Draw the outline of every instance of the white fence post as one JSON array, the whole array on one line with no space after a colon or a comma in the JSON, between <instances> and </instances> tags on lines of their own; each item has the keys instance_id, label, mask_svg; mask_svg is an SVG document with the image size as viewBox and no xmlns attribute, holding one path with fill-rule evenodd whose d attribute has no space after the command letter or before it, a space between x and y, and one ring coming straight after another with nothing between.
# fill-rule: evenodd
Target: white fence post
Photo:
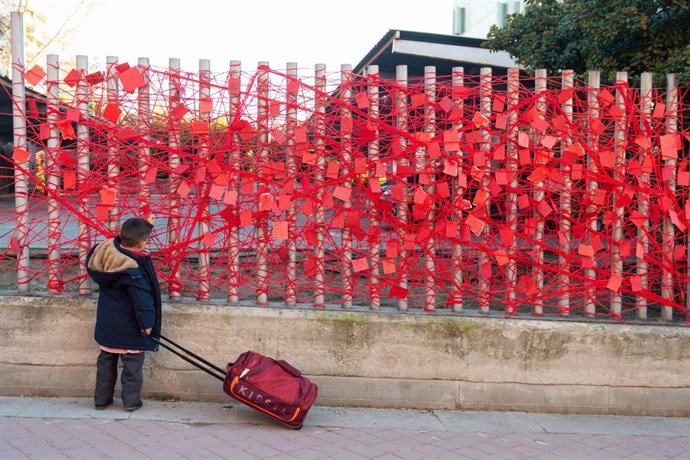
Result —
<instances>
[{"instance_id":1,"label":"white fence post","mask_svg":"<svg viewBox=\"0 0 690 460\"><path fill-rule=\"evenodd\" d=\"M108 178L108 186L115 191L115 199L113 206L108 214L108 227L112 232L116 232L119 228L119 209L118 204L119 198L118 177L120 173L119 160L120 153L117 144L117 140L115 134L109 133L107 141L109 145L108 150L107 166ZM106 72L107 100L109 104L119 105L119 97L118 74L116 68L118 62L118 58L114 56L106 56L106 63L107 67Z\"/></svg>"},{"instance_id":2,"label":"white fence post","mask_svg":"<svg viewBox=\"0 0 690 460\"><path fill-rule=\"evenodd\" d=\"M269 88L269 81L268 62L262 61L258 63L257 88L257 125L258 145L256 155L255 171L258 173L257 188L260 194L264 186L263 176L260 172L266 159L268 142ZM256 304L261 305L266 305L268 300L268 252L269 248L267 226L267 219L262 212L258 212L255 224L257 239L257 283Z\"/></svg>"},{"instance_id":3,"label":"white fence post","mask_svg":"<svg viewBox=\"0 0 690 460\"><path fill-rule=\"evenodd\" d=\"M649 285L648 263L644 257L649 251L649 195L645 192L649 189L650 177L650 173L645 171L644 165L641 169L639 176L640 185L645 191L639 195L638 207L638 211L644 218L638 230L638 238L637 245L638 259L636 265L636 273L640 277L641 285L644 290L648 289ZM646 72L641 74L640 98L640 129L641 133L651 134L651 126L652 94L653 90L652 77L652 73ZM638 319L647 319L647 301L646 297L639 295L636 298L636 311ZM648 148L643 148L640 157L640 164L643 165L646 158L652 154L651 146ZM638 254L640 250L643 254Z\"/></svg>"},{"instance_id":4,"label":"white fence post","mask_svg":"<svg viewBox=\"0 0 690 460\"><path fill-rule=\"evenodd\" d=\"M378 238L375 242L370 243L369 254L369 265L370 263L369 278L370 308L377 311L380 307L380 290L379 286L380 282L379 269L379 243ZM367 94L369 103L368 114L369 118L373 123L377 123L379 119L379 67L376 65L370 65L367 69ZM369 163L375 166L379 159L379 148L380 148L378 136L380 132L378 125L376 125L376 136L368 142L368 148L367 150ZM366 204L370 208L369 215L369 222L370 228L374 228L379 227L380 223L377 217L377 210L370 201ZM374 177L377 181L379 177L375 174L367 178L367 181ZM369 188L369 182L365 185Z\"/></svg>"},{"instance_id":5,"label":"white fence post","mask_svg":"<svg viewBox=\"0 0 690 460\"><path fill-rule=\"evenodd\" d=\"M171 173L168 190L170 195L167 226L168 234L168 245L173 247L179 243L180 233L180 204L177 192L181 181ZM180 94L179 90L180 80L180 60L176 58L169 58L168 114L177 108L180 103ZM169 117L169 125L168 142L169 148L168 166L172 172L181 165L181 161L179 153L180 145L180 123L172 117ZM170 279L168 292L170 299L176 299L181 296L178 270L179 266L173 262L170 267ZM178 249L175 253L180 254Z\"/></svg>"},{"instance_id":6,"label":"white fence post","mask_svg":"<svg viewBox=\"0 0 690 460\"><path fill-rule=\"evenodd\" d=\"M400 224L397 231L398 236L399 260L403 261L399 266L400 273L399 277L398 286L402 289L407 290L408 286L407 265L405 262L407 258L407 251L404 244L405 232L405 226L408 222L408 199L407 195L408 185L407 178L405 177L402 184L403 190L403 198L399 201L397 209L397 219ZM407 95L405 91L408 85L408 70L406 65L398 65L396 68L396 84L398 88L396 95L395 110L396 110L395 121L397 130L402 133L408 132L408 112ZM408 305L408 295L398 297L397 306L399 311L407 311ZM401 155L400 160L395 160L394 167L398 174L398 166L410 166L410 162L407 161L405 155ZM403 152L407 146L407 138L402 134L397 137Z\"/></svg>"},{"instance_id":7,"label":"white fence post","mask_svg":"<svg viewBox=\"0 0 690 460\"><path fill-rule=\"evenodd\" d=\"M341 124L340 128L341 142L341 151L343 163L345 168L349 168L352 161L351 155L352 143L352 114L350 109L352 102L353 94L351 85L352 85L353 76L351 66L344 63L341 67L340 83L341 95ZM353 305L353 292L356 281L354 277L352 263L352 246L353 242L350 229L348 225L343 225L341 233L343 252L342 266L343 274L343 292L341 300L343 309L351 309ZM349 211L352 207L351 201L347 200L342 204L347 216L349 216ZM345 179L344 186L351 189L353 183L352 179Z\"/></svg>"},{"instance_id":8,"label":"white fence post","mask_svg":"<svg viewBox=\"0 0 690 460\"><path fill-rule=\"evenodd\" d=\"M484 225L480 236L483 247L478 251L478 279L479 297L478 301L480 313L487 314L490 309L490 289L489 279L492 274L492 262L487 252L489 240L488 233L490 230L488 224ZM481 205L486 211L486 215L481 217L485 219L490 218L490 204L491 200L489 196L490 162L489 156L491 152L491 136L489 131L485 129L481 131L481 148L485 157L485 165L483 169L483 176L481 180L480 188L487 200ZM492 68L480 68L480 113L487 119L491 117L492 99Z\"/></svg>"},{"instance_id":9,"label":"white fence post","mask_svg":"<svg viewBox=\"0 0 690 460\"><path fill-rule=\"evenodd\" d=\"M590 71L588 75L588 89L587 96L588 118L588 125L589 129L588 142L594 153L587 156L587 198L588 196L586 235L589 235L586 239L587 243L591 245L592 237L596 235L599 230L598 213L599 206L595 202L595 197L598 187L598 182L596 178L598 174L598 169L595 157L599 157L599 136L592 131L592 120L598 120L600 113L599 95L600 85L600 71ZM584 312L586 317L594 317L596 313L596 301L594 284L597 276L597 258L595 253L591 259L592 267L586 268L585 273L587 280L589 284L586 290Z\"/></svg>"},{"instance_id":10,"label":"white fence post","mask_svg":"<svg viewBox=\"0 0 690 460\"><path fill-rule=\"evenodd\" d=\"M209 231L209 200L208 195L211 184L205 183L196 183L198 199L204 203L200 211L201 215L199 221L199 247L198 259L199 281L197 299L206 300L211 297L210 272L210 251L213 244L208 244L205 239ZM208 158L209 153L210 121L211 112L206 110L210 96L210 80L211 64L209 59L199 59L199 119L205 124L207 132L199 135L199 159L204 165Z\"/></svg>"},{"instance_id":11,"label":"white fence post","mask_svg":"<svg viewBox=\"0 0 690 460\"><path fill-rule=\"evenodd\" d=\"M297 168L295 158L295 145L294 132L297 121L297 103L298 89L290 83L298 80L298 64L295 62L287 62L287 68L286 95L286 125L287 147L285 157L287 177L296 180ZM296 211L295 200L291 199L289 209L287 213L289 225L287 245L288 259L286 286L286 305L292 307L296 305L297 298L296 285L297 251L295 233L297 229Z\"/></svg>"},{"instance_id":12,"label":"white fence post","mask_svg":"<svg viewBox=\"0 0 690 460\"><path fill-rule=\"evenodd\" d=\"M535 263L532 268L532 272L536 287L537 297L534 302L533 313L537 316L543 315L544 296L544 249L543 242L545 223L544 218L536 208L533 214L535 220L534 243L533 247ZM547 73L546 69L536 69L535 74L535 93L537 97L535 104L535 108L537 112L542 119L546 119L546 103ZM545 199L545 184L543 180L538 180L534 186L533 198L535 203L539 203ZM548 161L548 156L537 154L534 159L535 167L543 167Z\"/></svg>"},{"instance_id":13,"label":"white fence post","mask_svg":"<svg viewBox=\"0 0 690 460\"><path fill-rule=\"evenodd\" d=\"M58 108L60 103L59 94L59 56L50 53L47 57L47 101L46 105L47 121L50 131L50 136L48 140L45 154L46 182L46 187L49 191L48 208L48 249L49 273L48 290L49 294L56 294L62 291L62 282L60 238L60 224L61 220L59 203L55 196L60 194L60 178L59 173L60 169L58 159L60 140L60 133L56 124L58 120Z\"/></svg>"},{"instance_id":14,"label":"white fence post","mask_svg":"<svg viewBox=\"0 0 690 460\"><path fill-rule=\"evenodd\" d=\"M463 309L463 248L463 244L455 240L452 244L453 264L453 285L450 305L453 312L460 313ZM461 183L460 176L465 170L464 165L465 161L463 149L458 148L455 158L457 174L452 180L453 182L452 192L456 200L460 200L465 191L465 186ZM453 99L453 106L464 115L464 99L461 97L455 98L455 90L464 86L464 67L453 67L451 84ZM453 218L458 227L454 236L456 239L460 237L460 223L463 222L463 210L458 206L454 206ZM452 124L453 130L461 131L463 127L462 117L459 117L458 121Z\"/></svg>"},{"instance_id":15,"label":"white fence post","mask_svg":"<svg viewBox=\"0 0 690 460\"><path fill-rule=\"evenodd\" d=\"M671 302L674 300L673 273L669 267L672 266L674 259L675 232L672 221L668 215L665 214L663 224L663 253L664 267L662 277L662 297ZM667 74L666 112L666 135L672 135L677 134L678 119L678 89L675 74ZM669 192L672 196L676 197L676 157L665 158L664 167L670 169L670 178L666 181ZM661 316L663 320L672 320L673 316L673 307L666 305L662 307Z\"/></svg>"},{"instance_id":16,"label":"white fence post","mask_svg":"<svg viewBox=\"0 0 690 460\"><path fill-rule=\"evenodd\" d=\"M559 238L559 267L560 271L559 278L559 288L561 292L559 300L559 313L562 315L569 315L570 311L570 293L571 287L570 268L570 255L572 244L571 224L572 208L572 165L565 163L562 168L563 178L563 184L561 188L559 204L560 210L559 229L560 233ZM568 91L573 89L574 79L574 74L572 70L566 70L562 72L562 91ZM573 115L573 98L571 97L562 103L561 108L567 120L571 123ZM568 138L561 143L561 156L568 146L572 144L572 139Z\"/></svg>"},{"instance_id":17,"label":"white fence post","mask_svg":"<svg viewBox=\"0 0 690 460\"><path fill-rule=\"evenodd\" d=\"M626 107L628 72L617 72L616 79L618 85L615 96L615 103L620 113L615 122L614 135L614 153L615 157L613 174L615 184L625 184L626 171L626 147L627 125L627 111ZM611 263L611 277L621 278L623 273L623 263L621 255L620 243L624 235L623 220L625 211L624 207L618 204L624 190L623 185L617 185L616 190L612 197L612 201L615 212L615 217L612 227L612 236L613 242L610 253ZM612 318L621 318L622 298L620 292L612 292L610 309Z\"/></svg>"},{"instance_id":18,"label":"white fence post","mask_svg":"<svg viewBox=\"0 0 690 460\"><path fill-rule=\"evenodd\" d=\"M90 164L89 127L84 122L89 115L89 85L85 78L88 73L88 57L79 54L76 58L76 67L79 72L79 80L76 91L76 101L80 116L80 120L76 127L77 149L77 178L78 208L81 215L86 215L88 204L90 200L89 192L86 187L90 173ZM91 284L85 266L86 256L91 247L90 228L83 220L79 220L79 268L80 278L78 291L82 295L87 295L91 293Z\"/></svg>"},{"instance_id":19,"label":"white fence post","mask_svg":"<svg viewBox=\"0 0 690 460\"><path fill-rule=\"evenodd\" d=\"M151 118L150 93L149 58L141 57L138 60L138 69L142 76L145 84L138 88L137 103L138 101L138 115L140 138L141 139L138 159L139 179L139 206L142 211L148 207L150 198L149 187L146 178L146 172L150 166L151 152L148 144Z\"/></svg>"},{"instance_id":20,"label":"white fence post","mask_svg":"<svg viewBox=\"0 0 690 460\"><path fill-rule=\"evenodd\" d=\"M239 300L240 268L240 236L238 223L234 222L231 226L229 235L228 254L229 263L228 270L228 301L236 304ZM231 125L239 116L241 108L241 62L237 60L231 60L229 65L230 69L228 79L229 107L229 114L228 125ZM237 145L240 137L236 134L232 134L233 138L231 143L232 147L229 153L229 162L233 170L228 191L237 198L239 190L242 155L241 149ZM237 213L239 208L239 200L235 206Z\"/></svg>"},{"instance_id":21,"label":"white fence post","mask_svg":"<svg viewBox=\"0 0 690 460\"><path fill-rule=\"evenodd\" d=\"M15 149L27 150L26 116L26 97L24 75L25 68L23 14L19 12L11 12L11 45L12 67L13 129L13 144ZM20 294L29 292L30 275L28 270L30 261L29 248L27 240L28 228L28 175L16 167L14 173L15 208L17 219L16 241L17 245L17 289ZM21 166L28 169L28 162Z\"/></svg>"},{"instance_id":22,"label":"white fence post","mask_svg":"<svg viewBox=\"0 0 690 460\"><path fill-rule=\"evenodd\" d=\"M425 260L426 278L424 291L425 295L424 302L424 310L429 311L436 311L436 272L435 255L436 257L435 239L431 234L428 240L424 242ZM424 71L424 88L426 96L426 100L424 116L424 131L428 134L430 139L436 134L436 111L434 106L436 102L436 66L425 66ZM430 150L427 146L426 153L425 164L425 173L431 175L428 186L426 188L426 193L433 197L435 193L434 181L436 180L436 174L435 159L431 157ZM432 222L435 216L434 207L437 204L434 202L428 212L426 218L426 222Z\"/></svg>"},{"instance_id":23,"label":"white fence post","mask_svg":"<svg viewBox=\"0 0 690 460\"><path fill-rule=\"evenodd\" d=\"M506 167L509 178L509 190L507 198L507 204L506 223L512 234L512 240L508 247L508 262L506 266L507 284L507 299L505 311L507 315L516 314L517 310L516 296L517 278L517 240L516 236L517 229L518 207L517 197L518 177L518 136L517 125L519 96L520 90L519 69L513 68L508 70L507 107L509 112L508 121L508 138L506 156ZM505 241L500 243L505 247Z\"/></svg>"},{"instance_id":24,"label":"white fence post","mask_svg":"<svg viewBox=\"0 0 690 460\"><path fill-rule=\"evenodd\" d=\"M316 63L315 68L315 108L314 149L317 157L315 166L314 183L317 201L315 212L315 222L317 242L315 252L316 271L314 277L314 306L322 308L325 304L324 290L325 254L325 237L324 232L325 214L322 202L325 162L324 152L325 120L326 103L324 96L326 89L326 64Z\"/></svg>"}]
</instances>

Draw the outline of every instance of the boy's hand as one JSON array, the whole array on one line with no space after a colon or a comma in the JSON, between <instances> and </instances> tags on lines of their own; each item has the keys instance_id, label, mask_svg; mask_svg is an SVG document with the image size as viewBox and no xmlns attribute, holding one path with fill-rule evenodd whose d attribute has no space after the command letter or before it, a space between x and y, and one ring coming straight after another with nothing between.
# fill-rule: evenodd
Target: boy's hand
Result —
<instances>
[{"instance_id":1,"label":"boy's hand","mask_svg":"<svg viewBox=\"0 0 690 460\"><path fill-rule=\"evenodd\" d=\"M152 330L152 328L146 328L141 330L142 335L146 335L147 336L151 334Z\"/></svg>"},{"instance_id":2,"label":"boy's hand","mask_svg":"<svg viewBox=\"0 0 690 460\"><path fill-rule=\"evenodd\" d=\"M151 225L155 225L154 224L156 220L156 216L153 214L152 214L145 218L146 222L147 220Z\"/></svg>"}]
</instances>

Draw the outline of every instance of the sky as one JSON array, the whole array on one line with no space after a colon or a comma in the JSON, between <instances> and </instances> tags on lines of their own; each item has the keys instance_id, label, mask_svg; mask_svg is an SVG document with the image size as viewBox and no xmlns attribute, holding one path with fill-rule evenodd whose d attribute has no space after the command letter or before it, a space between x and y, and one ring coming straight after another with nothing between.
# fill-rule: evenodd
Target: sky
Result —
<instances>
[{"instance_id":1,"label":"sky","mask_svg":"<svg viewBox=\"0 0 690 460\"><path fill-rule=\"evenodd\" d=\"M191 0L25 0L29 6L43 13L48 18L48 27L60 28L70 18L62 29L70 30L69 39L62 49L48 48L47 52L62 56L87 55L90 63L104 67L106 55L118 56L119 62L136 63L138 57L149 57L151 65L167 67L170 56L180 58L182 68L191 71L198 70L198 59L210 59L212 71L226 71L230 60L240 60L245 70L254 69L259 61L268 61L272 68L285 68L287 62L297 62L300 68L312 70L316 63L325 63L329 72L338 71L341 64L356 65L390 28L444 34L451 34L453 0Z\"/></svg>"}]
</instances>

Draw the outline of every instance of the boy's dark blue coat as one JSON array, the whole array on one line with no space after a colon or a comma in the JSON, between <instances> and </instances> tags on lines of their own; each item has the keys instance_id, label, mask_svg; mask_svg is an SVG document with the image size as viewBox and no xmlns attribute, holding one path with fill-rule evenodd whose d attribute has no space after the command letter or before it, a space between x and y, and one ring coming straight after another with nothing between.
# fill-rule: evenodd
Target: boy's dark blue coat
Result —
<instances>
[{"instance_id":1,"label":"boy's dark blue coat","mask_svg":"<svg viewBox=\"0 0 690 460\"><path fill-rule=\"evenodd\" d=\"M150 257L129 251L121 246L119 237L105 241L93 247L86 257L87 272L100 287L98 302L95 339L99 344L106 347L137 350L157 350L158 346L150 337L141 334L141 329L152 328L152 337L159 337L161 326L161 304L160 289L153 265Z\"/></svg>"}]
</instances>

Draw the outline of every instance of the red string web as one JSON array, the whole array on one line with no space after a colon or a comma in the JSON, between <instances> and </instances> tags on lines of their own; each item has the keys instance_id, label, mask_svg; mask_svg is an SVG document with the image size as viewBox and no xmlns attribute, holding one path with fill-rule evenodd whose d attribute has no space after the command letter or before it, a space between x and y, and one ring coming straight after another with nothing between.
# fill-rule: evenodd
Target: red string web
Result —
<instances>
[{"instance_id":1,"label":"red string web","mask_svg":"<svg viewBox=\"0 0 690 460\"><path fill-rule=\"evenodd\" d=\"M29 182L26 211L9 199L2 200L0 246L6 288L29 282L32 290L89 292L79 261L91 245L114 233L124 217L154 213L159 217L151 246L165 291L171 296L301 304L466 310L487 312L627 317L685 317L687 288L688 188L686 90L644 92L622 83L595 89L578 80L563 87L561 77L545 79L459 75L400 80L326 72L307 77L261 65L256 72L180 72L122 64L88 75L73 70L49 82L34 68L25 75L60 94L59 104L37 94L26 103L27 142L1 170L5 197L12 197L15 168ZM26 274L15 280L16 255L29 250Z\"/></svg>"}]
</instances>

